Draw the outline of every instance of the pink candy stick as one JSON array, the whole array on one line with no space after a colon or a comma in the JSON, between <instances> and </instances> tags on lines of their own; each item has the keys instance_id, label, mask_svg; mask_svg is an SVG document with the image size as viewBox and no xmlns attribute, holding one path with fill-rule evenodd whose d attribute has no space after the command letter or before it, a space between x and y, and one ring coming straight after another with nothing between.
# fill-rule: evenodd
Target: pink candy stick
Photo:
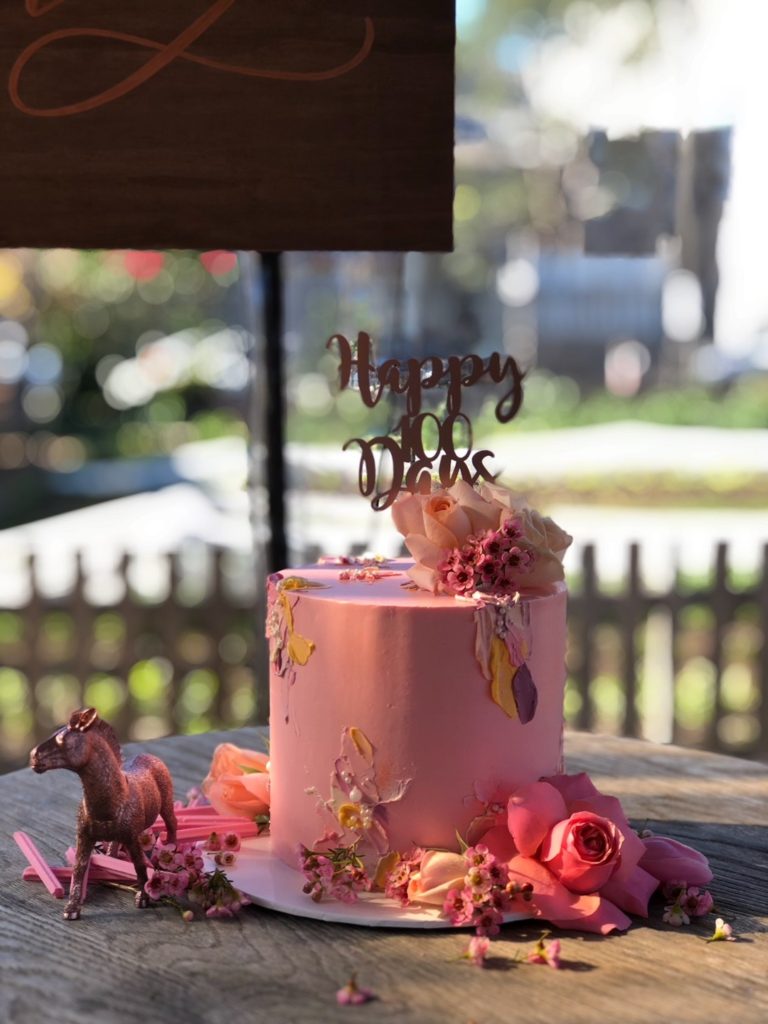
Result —
<instances>
[{"instance_id":1,"label":"pink candy stick","mask_svg":"<svg viewBox=\"0 0 768 1024\"><path fill-rule=\"evenodd\" d=\"M115 876L115 880L122 880L130 882L136 882L137 878L135 870L132 862L116 858L101 854L92 854L91 860L91 864L95 867L106 869ZM148 867L148 875L152 875L152 869Z\"/></svg>"},{"instance_id":2,"label":"pink candy stick","mask_svg":"<svg viewBox=\"0 0 768 1024\"><path fill-rule=\"evenodd\" d=\"M100 875L110 874L110 881L124 881L133 882L137 881L135 870L131 861L113 857L102 854L92 853L90 860L90 868L99 870ZM66 860L73 865L76 857L76 851L70 846L66 852ZM148 871L151 876L152 869L148 867Z\"/></svg>"},{"instance_id":3,"label":"pink candy stick","mask_svg":"<svg viewBox=\"0 0 768 1024\"><path fill-rule=\"evenodd\" d=\"M62 882L71 880L72 869L68 867L51 866L51 870L57 879ZM22 875L23 880L28 881L34 881L41 882L42 880L35 867L29 866L23 870Z\"/></svg>"},{"instance_id":4,"label":"pink candy stick","mask_svg":"<svg viewBox=\"0 0 768 1024\"><path fill-rule=\"evenodd\" d=\"M104 869L93 868L89 868L89 878L94 881L121 881ZM62 882L70 882L73 871L72 867L56 866L52 866L51 869L56 877ZM22 873L22 878L26 881L42 881L35 868L30 866L24 869Z\"/></svg>"},{"instance_id":5,"label":"pink candy stick","mask_svg":"<svg viewBox=\"0 0 768 1024\"><path fill-rule=\"evenodd\" d=\"M42 856L31 838L22 831L17 831L12 836L30 864L36 871L49 892L56 898L61 899L64 895L64 888L52 869Z\"/></svg>"},{"instance_id":6,"label":"pink candy stick","mask_svg":"<svg viewBox=\"0 0 768 1024\"><path fill-rule=\"evenodd\" d=\"M236 832L242 838L257 836L260 831L259 826L255 824L244 821L236 827L228 825L223 827L213 828L207 825L191 826L188 828L180 828L177 834L177 840L184 841L199 839L207 839L211 832L215 831L219 834L230 831Z\"/></svg>"}]
</instances>

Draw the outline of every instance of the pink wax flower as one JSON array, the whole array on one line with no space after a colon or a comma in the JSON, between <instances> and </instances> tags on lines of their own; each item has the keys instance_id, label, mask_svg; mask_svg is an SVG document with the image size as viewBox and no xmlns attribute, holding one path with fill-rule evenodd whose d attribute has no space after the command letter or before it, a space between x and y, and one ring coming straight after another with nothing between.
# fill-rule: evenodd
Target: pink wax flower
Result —
<instances>
[{"instance_id":1,"label":"pink wax flower","mask_svg":"<svg viewBox=\"0 0 768 1024\"><path fill-rule=\"evenodd\" d=\"M475 966L484 967L490 946L490 939L485 936L480 936L476 935L471 938L469 942L465 957L471 961Z\"/></svg>"},{"instance_id":2,"label":"pink wax flower","mask_svg":"<svg viewBox=\"0 0 768 1024\"><path fill-rule=\"evenodd\" d=\"M223 850L234 852L240 851L241 846L241 838L239 834L235 832L228 832L223 837L221 842Z\"/></svg>"},{"instance_id":3,"label":"pink wax flower","mask_svg":"<svg viewBox=\"0 0 768 1024\"><path fill-rule=\"evenodd\" d=\"M700 877L711 876L705 859L691 850L691 858L683 858L683 844L652 844L651 851L630 826L618 800L600 793L585 774L555 776L516 789L509 798L506 823L498 823L487 830L482 842L508 864L510 878L519 884L527 883L533 887L533 905L538 915L556 925L600 933L630 927L629 913L647 916L648 900L664 876L671 851L678 865L695 864Z\"/></svg>"},{"instance_id":4,"label":"pink wax flower","mask_svg":"<svg viewBox=\"0 0 768 1024\"><path fill-rule=\"evenodd\" d=\"M356 975L353 975L347 984L338 990L336 994L336 1000L339 1005L362 1005L376 998L374 994L371 990L362 987L357 984Z\"/></svg>"},{"instance_id":5,"label":"pink wax flower","mask_svg":"<svg viewBox=\"0 0 768 1024\"><path fill-rule=\"evenodd\" d=\"M708 890L702 890L697 887L689 887L680 901L681 905L690 916L704 916L709 913L712 909L714 902L712 895Z\"/></svg>"},{"instance_id":6,"label":"pink wax flower","mask_svg":"<svg viewBox=\"0 0 768 1024\"><path fill-rule=\"evenodd\" d=\"M537 942L535 947L526 957L528 963L547 965L554 969L559 969L561 965L560 955L561 951L561 945L560 940L556 939L549 942L545 942L545 938L549 933L545 933Z\"/></svg>"}]
</instances>

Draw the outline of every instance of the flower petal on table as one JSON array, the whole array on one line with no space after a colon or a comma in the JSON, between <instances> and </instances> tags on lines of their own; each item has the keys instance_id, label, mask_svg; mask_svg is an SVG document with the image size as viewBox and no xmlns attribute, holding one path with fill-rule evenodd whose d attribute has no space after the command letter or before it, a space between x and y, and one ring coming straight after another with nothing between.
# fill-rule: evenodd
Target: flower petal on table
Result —
<instances>
[{"instance_id":1,"label":"flower petal on table","mask_svg":"<svg viewBox=\"0 0 768 1024\"><path fill-rule=\"evenodd\" d=\"M685 882L689 885L699 886L708 884L712 879L713 875L706 857L698 851L673 839L661 836L652 836L643 840L644 852L639 865L661 882Z\"/></svg>"}]
</instances>

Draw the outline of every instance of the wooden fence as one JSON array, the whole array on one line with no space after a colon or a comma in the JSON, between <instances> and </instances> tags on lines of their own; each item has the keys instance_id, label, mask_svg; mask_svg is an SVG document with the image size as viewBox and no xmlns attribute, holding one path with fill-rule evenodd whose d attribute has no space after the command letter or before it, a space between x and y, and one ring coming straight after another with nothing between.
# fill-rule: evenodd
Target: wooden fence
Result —
<instances>
[{"instance_id":1,"label":"wooden fence","mask_svg":"<svg viewBox=\"0 0 768 1024\"><path fill-rule=\"evenodd\" d=\"M669 734L661 738L718 751L768 759L768 544L762 549L761 568L755 580L737 589L729 572L728 545L722 542L715 547L714 569L708 580L687 582L676 569L671 587L665 592L645 592L640 573L640 545L633 544L628 547L627 571L620 591L604 591L597 577L594 544L582 548L580 582L569 599L571 642L569 654L570 683L577 698L571 720L576 727L589 731L601 722L595 683L600 678L601 630L610 627L617 636L620 655L613 667L622 693L621 708L611 730L627 736L647 736L642 717L653 717L653 701L670 702ZM666 627L663 631L664 652L649 650L656 638L648 633L652 617L661 615ZM699 715L685 715L680 692L684 682L689 683L688 704L699 704ZM642 679L647 715L641 712L641 664L649 666ZM685 674L695 660L697 668Z\"/></svg>"},{"instance_id":2,"label":"wooden fence","mask_svg":"<svg viewBox=\"0 0 768 1024\"><path fill-rule=\"evenodd\" d=\"M110 718L121 736L144 739L173 732L190 732L267 721L266 675L257 668L264 660L262 588L257 586L251 558L224 550L203 549L191 571L183 552L155 557L155 579L164 577L159 594L134 587L138 559L125 555L114 569L122 596L105 604L99 601L81 555L77 557L72 583L66 593L50 597L41 589L34 557L27 564L29 599L20 607L0 609L0 768L24 762L28 748L55 728L74 707L91 702Z\"/></svg>"},{"instance_id":3,"label":"wooden fence","mask_svg":"<svg viewBox=\"0 0 768 1024\"><path fill-rule=\"evenodd\" d=\"M62 721L73 707L92 702L114 722L121 736L141 739L176 731L194 731L266 721L267 707L262 592L251 558L211 548L191 573L182 553L160 557L165 592L148 594L133 584L135 560L126 555L116 567L121 597L101 604L82 557L77 558L71 588L54 597L42 591L34 559L27 564L29 598L22 606L0 608L0 771L24 763L30 747ZM639 545L628 548L627 572L622 585L611 587L599 581L593 545L581 550L580 569L571 583L569 669L566 716L571 726L675 742L751 757L768 758L768 547L763 551L762 572L738 589L729 574L727 545L716 548L713 573L704 581L689 581L677 574L668 592L647 592L643 586Z\"/></svg>"}]
</instances>

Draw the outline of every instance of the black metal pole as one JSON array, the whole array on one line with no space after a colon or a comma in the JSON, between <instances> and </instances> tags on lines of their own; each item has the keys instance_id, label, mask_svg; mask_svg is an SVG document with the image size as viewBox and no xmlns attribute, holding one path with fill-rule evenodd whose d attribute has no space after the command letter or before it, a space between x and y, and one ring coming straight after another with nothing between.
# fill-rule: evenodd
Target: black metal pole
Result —
<instances>
[{"instance_id":1,"label":"black metal pole","mask_svg":"<svg viewBox=\"0 0 768 1024\"><path fill-rule=\"evenodd\" d=\"M262 391L265 400L264 435L266 449L265 468L269 520L268 567L270 572L276 572L288 565L286 534L285 497L286 489L285 446L285 378L283 344L284 318L282 257L280 253L261 253L261 280L262 284L265 367L265 387Z\"/></svg>"}]
</instances>

